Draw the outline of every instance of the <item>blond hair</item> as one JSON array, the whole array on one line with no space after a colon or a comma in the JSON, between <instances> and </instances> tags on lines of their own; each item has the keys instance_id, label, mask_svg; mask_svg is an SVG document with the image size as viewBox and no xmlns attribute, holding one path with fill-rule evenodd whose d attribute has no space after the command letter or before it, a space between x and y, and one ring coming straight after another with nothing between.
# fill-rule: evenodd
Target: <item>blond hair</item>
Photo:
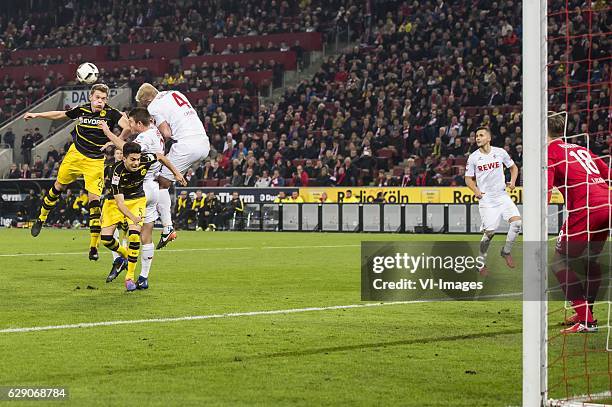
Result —
<instances>
[{"instance_id":1,"label":"blond hair","mask_svg":"<svg viewBox=\"0 0 612 407\"><path fill-rule=\"evenodd\" d=\"M548 112L548 118L547 122L548 128L548 133L550 137L555 138L564 136L565 132L565 118L563 113Z\"/></svg>"},{"instance_id":2,"label":"blond hair","mask_svg":"<svg viewBox=\"0 0 612 407\"><path fill-rule=\"evenodd\" d=\"M159 92L154 86L149 83L143 83L139 88L135 97L136 102L139 103L149 102L154 99Z\"/></svg>"},{"instance_id":3,"label":"blond hair","mask_svg":"<svg viewBox=\"0 0 612 407\"><path fill-rule=\"evenodd\" d=\"M93 95L95 91L99 91L108 95L110 94L110 90L108 86L104 84L95 84L91 87L90 91L90 95Z\"/></svg>"}]
</instances>

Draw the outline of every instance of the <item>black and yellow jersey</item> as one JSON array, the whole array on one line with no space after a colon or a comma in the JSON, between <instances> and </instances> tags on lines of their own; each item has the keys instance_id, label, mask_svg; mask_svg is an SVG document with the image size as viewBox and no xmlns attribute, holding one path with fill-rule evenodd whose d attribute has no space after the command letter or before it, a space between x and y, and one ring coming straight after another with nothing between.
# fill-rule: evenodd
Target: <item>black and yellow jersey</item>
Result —
<instances>
[{"instance_id":1,"label":"black and yellow jersey","mask_svg":"<svg viewBox=\"0 0 612 407\"><path fill-rule=\"evenodd\" d=\"M104 173L104 193L105 199L114 199L112 192L111 184L112 174L115 166L119 164L119 162L116 162L113 157L112 159L105 162Z\"/></svg>"},{"instance_id":2,"label":"black and yellow jersey","mask_svg":"<svg viewBox=\"0 0 612 407\"><path fill-rule=\"evenodd\" d=\"M139 167L134 171L129 171L125 166L123 161L112 167L112 173L110 186L112 195L123 194L125 200L135 199L146 196L145 195L143 187L144 180L148 170L153 164L157 162L157 157L155 154L147 153L142 153Z\"/></svg>"},{"instance_id":3,"label":"black and yellow jersey","mask_svg":"<svg viewBox=\"0 0 612 407\"><path fill-rule=\"evenodd\" d=\"M203 197L199 197L201 198L195 198L192 203L191 209L194 210L205 207L204 206L205 198Z\"/></svg>"},{"instance_id":4,"label":"black and yellow jersey","mask_svg":"<svg viewBox=\"0 0 612 407\"><path fill-rule=\"evenodd\" d=\"M108 126L111 130L117 126L122 116L120 111L106 104L100 112L93 112L90 104L83 104L65 112L67 117L71 119L77 119L77 123L71 133L75 147L79 152L87 157L95 159L100 159L104 157L104 153L101 149L109 140L97 124L102 120L107 122Z\"/></svg>"}]
</instances>

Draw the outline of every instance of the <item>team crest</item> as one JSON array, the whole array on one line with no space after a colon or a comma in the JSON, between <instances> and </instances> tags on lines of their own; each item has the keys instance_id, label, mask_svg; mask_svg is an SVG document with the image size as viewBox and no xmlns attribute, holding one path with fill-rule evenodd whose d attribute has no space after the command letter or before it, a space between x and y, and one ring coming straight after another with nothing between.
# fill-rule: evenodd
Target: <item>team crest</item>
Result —
<instances>
[{"instance_id":1,"label":"team crest","mask_svg":"<svg viewBox=\"0 0 612 407\"><path fill-rule=\"evenodd\" d=\"M99 116L101 117L105 117L106 115L106 110L101 110Z\"/></svg>"},{"instance_id":2,"label":"team crest","mask_svg":"<svg viewBox=\"0 0 612 407\"><path fill-rule=\"evenodd\" d=\"M141 175L145 175L147 171L146 167L145 169L144 167L141 171Z\"/></svg>"}]
</instances>

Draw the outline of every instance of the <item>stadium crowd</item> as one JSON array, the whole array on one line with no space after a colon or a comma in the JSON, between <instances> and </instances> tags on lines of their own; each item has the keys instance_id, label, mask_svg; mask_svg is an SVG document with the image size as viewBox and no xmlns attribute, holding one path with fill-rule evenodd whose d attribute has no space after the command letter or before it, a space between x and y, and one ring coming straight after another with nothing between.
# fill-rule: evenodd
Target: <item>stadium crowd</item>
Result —
<instances>
[{"instance_id":1,"label":"stadium crowd","mask_svg":"<svg viewBox=\"0 0 612 407\"><path fill-rule=\"evenodd\" d=\"M353 24L361 44L334 57L328 57L314 76L286 90L280 103L254 104L252 87L244 72L275 68L262 61L243 67L221 64L184 67L159 79L131 67L103 73L101 79L111 85L127 82L134 90L143 82L152 81L162 89L208 90L208 97L191 101L201 116L216 153L210 159L186 175L191 185L273 186L353 185L408 186L462 185L466 157L475 149L475 130L482 125L490 126L493 134L493 145L504 147L521 168L523 154L521 118L521 24L519 2L462 1L448 3L440 1L423 3L395 2L384 3L393 13L380 6L371 17L364 9L357 11L351 2L337 2L339 12L334 16L319 9L315 3L305 6L293 1L252 3L240 8L232 1L210 3L214 10L195 12L189 0L169 19L182 22L168 29L160 17L159 29L148 34L160 37L139 37L138 41L181 39L187 36L199 38L197 48L206 49L203 34L230 35L321 29L322 23ZM610 63L603 53L609 43L603 35L586 42L580 38L572 39L572 60L577 61L589 54L597 60L585 71L584 62L567 63L564 44L552 42L550 82L551 106L569 110L568 133L591 132L591 149L598 154L608 154L610 149L609 120L606 111L609 105L610 89L603 86L610 77ZM150 8L115 7L106 20L126 22L142 19L142 24L126 24L142 28L161 15L167 3L149 1ZM86 8L80 9L76 5L71 15L77 21L84 21L81 30L90 30ZM593 12L591 18L599 32L605 32L605 13ZM567 75L571 83L587 85L574 91L559 88ZM46 32L41 25L39 34L30 36L29 46L45 35L57 35L60 30ZM253 26L250 16L259 8L266 11L263 19ZM577 33L584 33L586 23L584 18L573 25ZM554 20L551 25L551 33L561 33L565 28ZM242 82L243 92L230 91L233 80ZM295 27L277 15L293 16ZM202 15L215 16L212 24L202 21ZM102 29L91 38L104 42ZM132 16L133 10L146 10L142 16ZM57 162L49 162L42 162L51 170ZM94 8L108 7L96 1ZM587 86L591 97L586 107Z\"/></svg>"}]
</instances>

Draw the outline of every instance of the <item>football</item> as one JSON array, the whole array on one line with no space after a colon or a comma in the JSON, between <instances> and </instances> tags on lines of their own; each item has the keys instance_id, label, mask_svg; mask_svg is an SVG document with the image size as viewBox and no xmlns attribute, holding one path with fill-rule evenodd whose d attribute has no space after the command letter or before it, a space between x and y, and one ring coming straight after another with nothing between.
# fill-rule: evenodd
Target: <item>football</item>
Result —
<instances>
[{"instance_id":1,"label":"football","mask_svg":"<svg viewBox=\"0 0 612 407\"><path fill-rule=\"evenodd\" d=\"M95 64L89 62L85 62L78 67L76 71L76 76L78 81L82 83L88 84L92 84L96 82L99 75L99 71Z\"/></svg>"}]
</instances>

